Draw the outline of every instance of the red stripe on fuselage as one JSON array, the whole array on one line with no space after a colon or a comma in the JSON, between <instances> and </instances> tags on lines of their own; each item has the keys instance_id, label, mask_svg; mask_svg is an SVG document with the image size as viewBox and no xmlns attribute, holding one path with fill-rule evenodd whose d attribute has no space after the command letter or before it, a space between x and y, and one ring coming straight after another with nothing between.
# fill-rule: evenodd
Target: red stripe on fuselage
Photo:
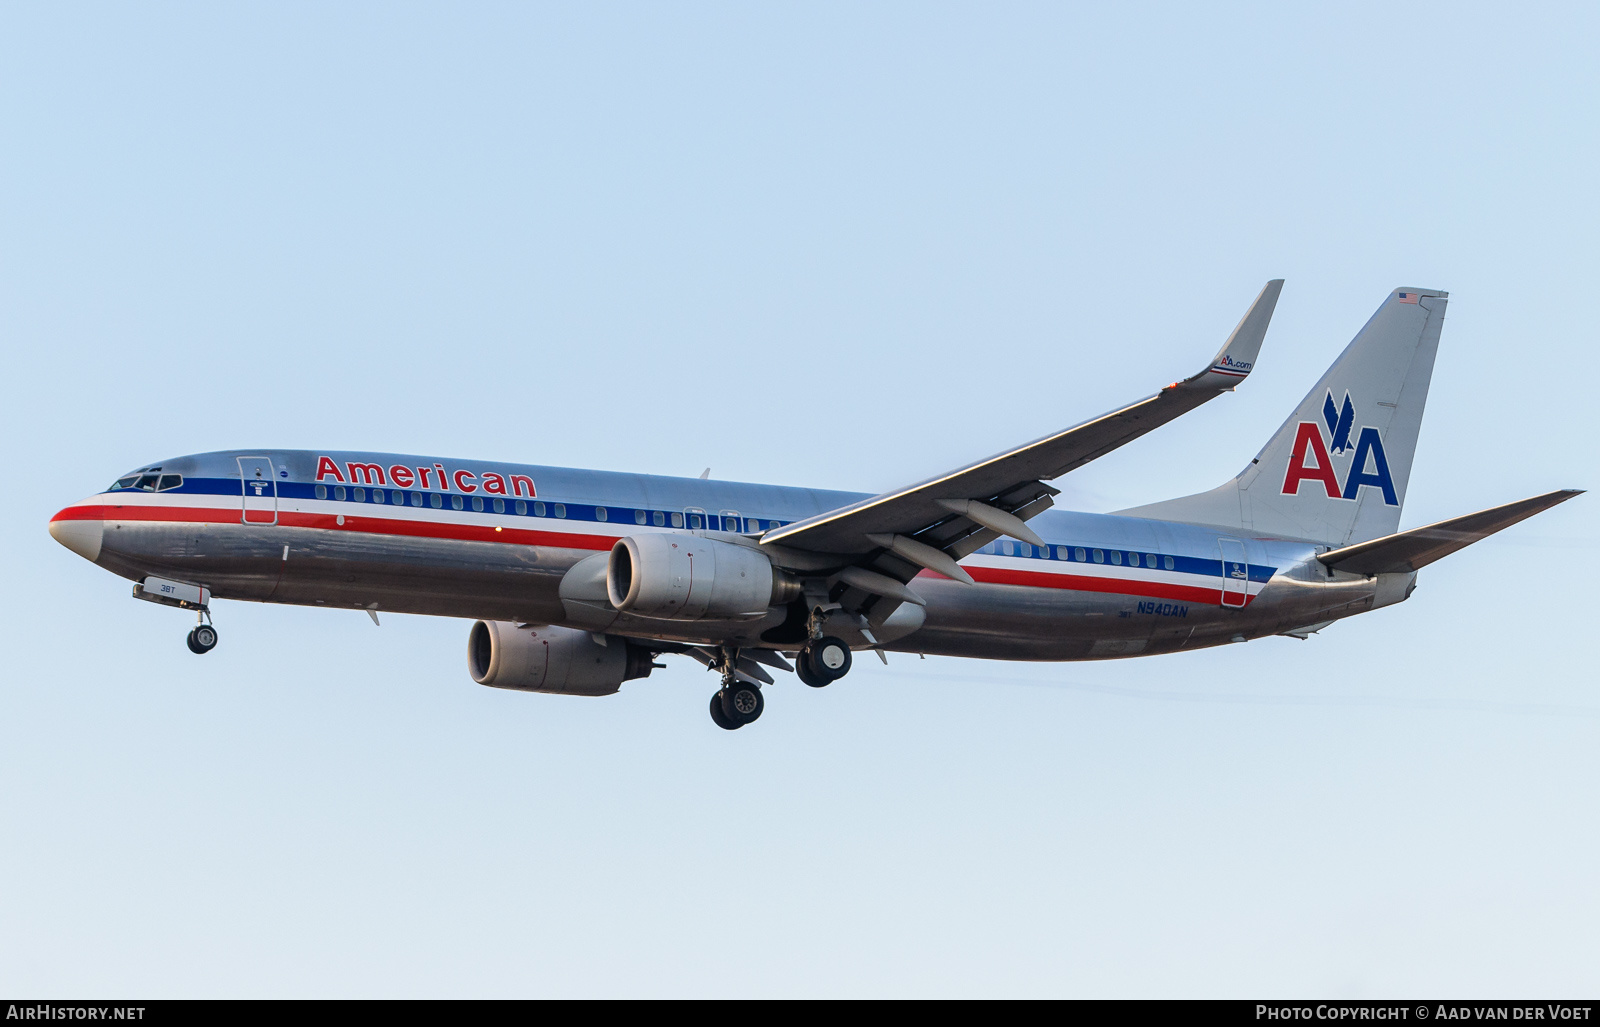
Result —
<instances>
[{"instance_id":1,"label":"red stripe on fuselage","mask_svg":"<svg viewBox=\"0 0 1600 1027\"><path fill-rule=\"evenodd\" d=\"M279 510L276 526L469 541L495 542L602 551L610 549L619 538L614 536L544 531L492 525L476 525L342 514L313 514ZM218 523L241 524L240 508L208 508L104 505L71 507L60 512L51 520L152 521L182 523ZM245 527L272 527L268 522L244 522ZM345 517L342 525L336 521L339 516Z\"/></svg>"},{"instance_id":2,"label":"red stripe on fuselage","mask_svg":"<svg viewBox=\"0 0 1600 1027\"><path fill-rule=\"evenodd\" d=\"M1148 597L1219 606L1222 590L1144 580L1115 578L1055 572L1043 572L981 566L966 566L976 581L984 583ZM1253 597L1246 595L1246 603Z\"/></svg>"}]
</instances>

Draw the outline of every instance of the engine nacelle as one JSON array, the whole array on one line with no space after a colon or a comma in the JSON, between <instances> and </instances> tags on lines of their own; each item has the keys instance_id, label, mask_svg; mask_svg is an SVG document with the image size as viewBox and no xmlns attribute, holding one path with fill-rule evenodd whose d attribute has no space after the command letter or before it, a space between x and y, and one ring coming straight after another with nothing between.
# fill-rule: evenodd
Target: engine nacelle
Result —
<instances>
[{"instance_id":1,"label":"engine nacelle","mask_svg":"<svg viewBox=\"0 0 1600 1027\"><path fill-rule=\"evenodd\" d=\"M487 686L535 692L597 696L616 693L623 681L648 676L652 667L652 653L635 643L609 636L603 646L588 632L557 626L533 625L519 627L516 623L477 621L469 632L469 672L476 682Z\"/></svg>"},{"instance_id":2,"label":"engine nacelle","mask_svg":"<svg viewBox=\"0 0 1600 1027\"><path fill-rule=\"evenodd\" d=\"M690 535L661 533L622 538L612 547L607 570L607 588L610 601L618 610L641 616L679 620L760 618L774 605L787 602L800 592L798 583L773 565L766 555L748 546Z\"/></svg>"}]
</instances>

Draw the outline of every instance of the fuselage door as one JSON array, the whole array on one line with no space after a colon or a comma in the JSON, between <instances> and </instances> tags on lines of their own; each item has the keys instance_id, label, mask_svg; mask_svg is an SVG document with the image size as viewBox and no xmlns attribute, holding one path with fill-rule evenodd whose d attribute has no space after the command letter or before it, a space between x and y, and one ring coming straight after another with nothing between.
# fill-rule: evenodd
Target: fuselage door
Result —
<instances>
[{"instance_id":1,"label":"fuselage door","mask_svg":"<svg viewBox=\"0 0 1600 1027\"><path fill-rule=\"evenodd\" d=\"M721 510L720 515L723 531L738 533L742 532L742 523L741 516L738 511L728 510Z\"/></svg>"},{"instance_id":2,"label":"fuselage door","mask_svg":"<svg viewBox=\"0 0 1600 1027\"><path fill-rule=\"evenodd\" d=\"M708 519L704 509L691 507L685 509L686 526L690 529L697 530L705 530L708 526Z\"/></svg>"},{"instance_id":3,"label":"fuselage door","mask_svg":"<svg viewBox=\"0 0 1600 1027\"><path fill-rule=\"evenodd\" d=\"M242 524L275 524L277 520L277 500L276 477L272 461L266 456L245 456L237 458L241 474L242 490Z\"/></svg>"},{"instance_id":4,"label":"fuselage door","mask_svg":"<svg viewBox=\"0 0 1600 1027\"><path fill-rule=\"evenodd\" d=\"M1221 605L1225 607L1243 607L1248 599L1248 567L1245 545L1240 539L1220 538L1218 542L1221 555L1222 578Z\"/></svg>"}]
</instances>

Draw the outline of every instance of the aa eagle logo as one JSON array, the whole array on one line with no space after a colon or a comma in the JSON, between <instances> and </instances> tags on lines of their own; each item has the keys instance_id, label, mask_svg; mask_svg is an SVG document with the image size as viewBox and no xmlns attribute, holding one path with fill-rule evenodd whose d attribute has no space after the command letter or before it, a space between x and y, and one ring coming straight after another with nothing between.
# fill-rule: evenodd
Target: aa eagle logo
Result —
<instances>
[{"instance_id":1,"label":"aa eagle logo","mask_svg":"<svg viewBox=\"0 0 1600 1027\"><path fill-rule=\"evenodd\" d=\"M1321 483L1328 499L1356 500L1362 486L1379 488L1386 505L1399 506L1380 432L1375 426L1361 427L1353 445L1351 439L1356 413L1350 394L1346 391L1341 405L1336 405L1330 389L1323 404L1323 424L1308 420L1299 423L1281 492L1287 495L1297 495L1302 484L1309 482ZM1353 449L1341 483L1335 465L1334 454L1342 455Z\"/></svg>"}]
</instances>

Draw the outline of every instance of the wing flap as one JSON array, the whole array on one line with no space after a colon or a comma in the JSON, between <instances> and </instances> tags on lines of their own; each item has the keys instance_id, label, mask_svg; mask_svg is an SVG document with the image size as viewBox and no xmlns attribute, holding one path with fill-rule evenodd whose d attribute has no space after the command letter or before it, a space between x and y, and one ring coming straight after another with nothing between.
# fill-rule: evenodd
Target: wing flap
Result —
<instances>
[{"instance_id":1,"label":"wing flap","mask_svg":"<svg viewBox=\"0 0 1600 1027\"><path fill-rule=\"evenodd\" d=\"M1393 573L1414 571L1523 520L1581 494L1584 490L1560 490L1323 553L1317 559L1332 568L1359 574Z\"/></svg>"}]
</instances>

